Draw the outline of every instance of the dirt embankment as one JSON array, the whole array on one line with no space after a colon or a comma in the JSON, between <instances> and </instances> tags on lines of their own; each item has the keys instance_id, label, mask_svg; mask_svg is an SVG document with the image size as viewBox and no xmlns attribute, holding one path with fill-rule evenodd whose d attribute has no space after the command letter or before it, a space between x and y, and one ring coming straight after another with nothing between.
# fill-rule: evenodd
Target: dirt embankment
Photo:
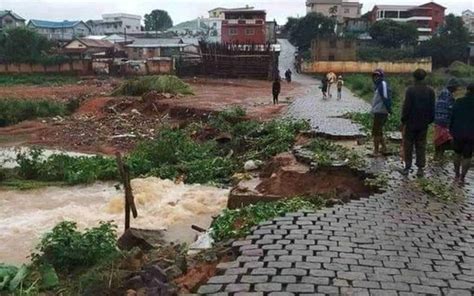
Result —
<instances>
[{"instance_id":1,"label":"dirt embankment","mask_svg":"<svg viewBox=\"0 0 474 296\"><path fill-rule=\"evenodd\" d=\"M117 151L127 151L134 147L137 142L153 137L162 125L176 125L208 117L212 113L234 106L246 108L250 119L267 120L279 115L283 112L291 99L302 91L302 85L282 83L281 104L276 106L272 104L270 81L218 79L187 79L195 94L191 96L177 96L154 94L143 97L111 97L112 90L120 84L120 79L99 80L95 79L84 80L76 84L57 86L13 86L0 88L0 98L42 99L68 101L72 99L79 99L81 103L80 107L73 115L66 118L52 118L35 120L0 129L0 140L3 145L13 144L34 145L66 149L75 151L111 154Z\"/></svg>"}]
</instances>

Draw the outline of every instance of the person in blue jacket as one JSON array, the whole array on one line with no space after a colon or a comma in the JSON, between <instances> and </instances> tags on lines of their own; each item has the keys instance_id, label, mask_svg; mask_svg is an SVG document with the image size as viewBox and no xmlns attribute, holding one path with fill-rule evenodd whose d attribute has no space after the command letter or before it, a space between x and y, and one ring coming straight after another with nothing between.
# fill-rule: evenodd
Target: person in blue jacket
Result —
<instances>
[{"instance_id":1,"label":"person in blue jacket","mask_svg":"<svg viewBox=\"0 0 474 296\"><path fill-rule=\"evenodd\" d=\"M390 92L388 84L385 80L385 75L383 69L376 69L372 74L372 78L375 85L374 96L373 96L371 113L373 114L373 126L372 133L374 145L374 156L386 153L386 146L384 138L384 127L388 119L388 117L391 112L391 101Z\"/></svg>"}]
</instances>

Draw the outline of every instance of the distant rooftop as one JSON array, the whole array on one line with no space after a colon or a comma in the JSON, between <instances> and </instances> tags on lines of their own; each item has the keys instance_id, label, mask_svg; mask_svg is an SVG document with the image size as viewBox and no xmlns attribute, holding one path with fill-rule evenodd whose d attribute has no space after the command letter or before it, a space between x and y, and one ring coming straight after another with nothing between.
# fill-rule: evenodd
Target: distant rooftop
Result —
<instances>
[{"instance_id":1,"label":"distant rooftop","mask_svg":"<svg viewBox=\"0 0 474 296\"><path fill-rule=\"evenodd\" d=\"M247 6L246 7L234 8L225 8L221 7L215 8L209 11L210 12L212 12L218 10L228 11L237 10L253 10L254 8L255 7Z\"/></svg>"},{"instance_id":2,"label":"distant rooftop","mask_svg":"<svg viewBox=\"0 0 474 296\"><path fill-rule=\"evenodd\" d=\"M136 38L133 43L129 45L126 46L128 47L178 47L185 46L182 39L180 38Z\"/></svg>"},{"instance_id":3,"label":"distant rooftop","mask_svg":"<svg viewBox=\"0 0 474 296\"><path fill-rule=\"evenodd\" d=\"M10 14L15 18L18 20L26 20L17 14L10 10L0 10L0 17L2 17L8 14Z\"/></svg>"},{"instance_id":4,"label":"distant rooftop","mask_svg":"<svg viewBox=\"0 0 474 296\"><path fill-rule=\"evenodd\" d=\"M34 25L35 27L44 28L51 28L53 29L58 28L56 29L65 28L71 28L76 26L83 21L67 21L67 20L59 22L42 20L30 20L30 23Z\"/></svg>"}]
</instances>

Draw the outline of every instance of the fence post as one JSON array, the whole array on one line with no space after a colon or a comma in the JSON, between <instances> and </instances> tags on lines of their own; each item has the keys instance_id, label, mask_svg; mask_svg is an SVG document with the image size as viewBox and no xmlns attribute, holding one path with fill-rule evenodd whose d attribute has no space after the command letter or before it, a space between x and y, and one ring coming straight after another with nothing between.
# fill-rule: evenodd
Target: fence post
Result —
<instances>
[{"instance_id":1,"label":"fence post","mask_svg":"<svg viewBox=\"0 0 474 296\"><path fill-rule=\"evenodd\" d=\"M124 186L125 194L125 230L128 230L130 227L130 212L131 210L135 219L138 215L134 201L134 198L131 186L130 179L130 173L128 165L124 165L121 154L118 151L116 154L116 159L119 172Z\"/></svg>"}]
</instances>

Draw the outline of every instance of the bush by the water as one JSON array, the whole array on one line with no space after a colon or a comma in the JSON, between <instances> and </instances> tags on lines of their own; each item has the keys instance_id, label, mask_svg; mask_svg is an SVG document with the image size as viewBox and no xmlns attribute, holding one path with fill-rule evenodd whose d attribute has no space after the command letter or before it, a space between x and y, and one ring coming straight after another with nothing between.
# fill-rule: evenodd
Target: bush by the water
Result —
<instances>
[{"instance_id":1,"label":"bush by the water","mask_svg":"<svg viewBox=\"0 0 474 296\"><path fill-rule=\"evenodd\" d=\"M19 153L17 156L17 162L19 165L18 174L22 179L52 182L64 182L71 185L77 184L90 183L100 180L103 181L112 180L116 180L118 176L118 171L114 159L99 156L89 157L73 157L65 155L53 155L49 157L43 157L43 150L34 149L28 153Z\"/></svg>"},{"instance_id":2,"label":"bush by the water","mask_svg":"<svg viewBox=\"0 0 474 296\"><path fill-rule=\"evenodd\" d=\"M70 272L83 267L89 267L117 256L119 252L116 245L116 230L117 226L110 223L101 222L98 227L87 229L83 232L78 231L76 222L70 222L66 221L58 224L49 232L43 237L35 252L32 255L33 262L39 265L52 265L57 271Z\"/></svg>"},{"instance_id":3,"label":"bush by the water","mask_svg":"<svg viewBox=\"0 0 474 296\"><path fill-rule=\"evenodd\" d=\"M114 91L114 95L121 95L140 96L151 91L155 91L160 93L181 94L185 95L189 95L193 94L191 87L176 76L166 75L162 75L158 76L148 76L136 78L127 81L122 84L118 89Z\"/></svg>"},{"instance_id":4,"label":"bush by the water","mask_svg":"<svg viewBox=\"0 0 474 296\"><path fill-rule=\"evenodd\" d=\"M69 84L74 83L78 81L78 77L70 75L42 74L17 74L13 75L0 75L0 85L4 86L15 85L58 85Z\"/></svg>"},{"instance_id":5,"label":"bush by the water","mask_svg":"<svg viewBox=\"0 0 474 296\"><path fill-rule=\"evenodd\" d=\"M67 104L59 102L44 100L33 100L11 99L0 99L0 127L15 124L21 121L44 117L62 116L68 114L68 109Z\"/></svg>"},{"instance_id":6,"label":"bush by the water","mask_svg":"<svg viewBox=\"0 0 474 296\"><path fill-rule=\"evenodd\" d=\"M268 221L276 217L284 215L286 213L295 212L303 210L313 211L321 208L325 206L324 200L318 197L312 198L296 198L288 199L276 202L260 203L239 209L225 209L222 214L217 217L213 222L211 226L212 230L211 234L215 241L223 241L227 239L243 237L250 233L251 228L261 222Z\"/></svg>"}]
</instances>

